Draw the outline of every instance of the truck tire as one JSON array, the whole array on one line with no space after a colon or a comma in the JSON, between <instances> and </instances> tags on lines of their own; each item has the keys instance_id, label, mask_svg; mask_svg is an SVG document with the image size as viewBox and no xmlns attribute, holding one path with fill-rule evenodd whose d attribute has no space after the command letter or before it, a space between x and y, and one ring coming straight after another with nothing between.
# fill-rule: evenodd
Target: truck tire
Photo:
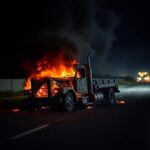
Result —
<instances>
[{"instance_id":1,"label":"truck tire","mask_svg":"<svg viewBox=\"0 0 150 150\"><path fill-rule=\"evenodd\" d=\"M70 92L68 92L68 93L64 95L64 107L67 112L72 112L74 110L75 104L75 100L73 94Z\"/></svg>"},{"instance_id":2,"label":"truck tire","mask_svg":"<svg viewBox=\"0 0 150 150\"><path fill-rule=\"evenodd\" d=\"M115 94L113 88L111 88L109 89L108 98L109 104L113 104L111 105L115 104Z\"/></svg>"},{"instance_id":3,"label":"truck tire","mask_svg":"<svg viewBox=\"0 0 150 150\"><path fill-rule=\"evenodd\" d=\"M115 94L113 88L109 88L111 89L105 89L104 93L103 91L104 97L104 98L103 104L107 104L106 105L110 104L112 104L110 105L115 104Z\"/></svg>"}]
</instances>

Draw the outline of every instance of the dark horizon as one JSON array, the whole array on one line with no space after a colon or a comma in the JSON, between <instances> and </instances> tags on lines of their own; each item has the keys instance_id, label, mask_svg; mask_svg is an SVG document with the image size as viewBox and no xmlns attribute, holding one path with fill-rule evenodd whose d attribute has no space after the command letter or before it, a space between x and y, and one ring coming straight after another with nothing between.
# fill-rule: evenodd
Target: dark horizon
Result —
<instances>
[{"instance_id":1,"label":"dark horizon","mask_svg":"<svg viewBox=\"0 0 150 150\"><path fill-rule=\"evenodd\" d=\"M52 1L35 1L26 1L25 3L21 2L3 3L3 10L1 34L2 39L0 46L1 51L0 62L0 67L1 71L0 78L13 78L26 77L28 74L23 66L23 64L26 59L35 60L40 57L42 52L47 45L49 37L54 37L51 35L57 35L61 33L67 40L67 44L68 48L76 48L80 55L86 57L87 52L91 47L96 53L95 57L92 57L93 73L100 74L108 74L118 76L135 76L138 71L145 71L150 72L150 65L149 60L150 52L149 50L150 46L149 41L150 29L148 6L147 2L145 0L141 2L135 2L114 0L113 2L109 1L101 1L95 0L95 6L91 0L81 2L72 0L71 1L65 0L66 1L57 0L56 2ZM68 46L68 41L73 41L71 45ZM94 23L93 20L93 14L94 16Z\"/></svg>"}]
</instances>

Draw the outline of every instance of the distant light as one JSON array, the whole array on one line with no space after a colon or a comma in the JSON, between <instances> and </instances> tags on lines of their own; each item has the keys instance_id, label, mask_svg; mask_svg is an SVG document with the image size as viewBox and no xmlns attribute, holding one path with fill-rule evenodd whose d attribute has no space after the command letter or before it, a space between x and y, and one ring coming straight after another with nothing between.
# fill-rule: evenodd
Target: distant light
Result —
<instances>
[{"instance_id":1,"label":"distant light","mask_svg":"<svg viewBox=\"0 0 150 150\"><path fill-rule=\"evenodd\" d=\"M143 79L141 77L137 77L137 81L141 81Z\"/></svg>"},{"instance_id":2,"label":"distant light","mask_svg":"<svg viewBox=\"0 0 150 150\"><path fill-rule=\"evenodd\" d=\"M142 77L148 74L147 72L138 72L138 74L141 78Z\"/></svg>"},{"instance_id":3,"label":"distant light","mask_svg":"<svg viewBox=\"0 0 150 150\"><path fill-rule=\"evenodd\" d=\"M150 81L150 77L148 76L147 76L143 79L146 81Z\"/></svg>"}]
</instances>

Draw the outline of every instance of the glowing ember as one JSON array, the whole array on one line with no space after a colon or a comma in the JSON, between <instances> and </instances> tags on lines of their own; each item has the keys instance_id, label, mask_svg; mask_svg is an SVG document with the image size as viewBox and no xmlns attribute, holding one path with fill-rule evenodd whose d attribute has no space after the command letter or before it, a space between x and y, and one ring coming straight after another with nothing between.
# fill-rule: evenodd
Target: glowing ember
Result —
<instances>
[{"instance_id":1,"label":"glowing ember","mask_svg":"<svg viewBox=\"0 0 150 150\"><path fill-rule=\"evenodd\" d=\"M92 106L87 106L87 110L91 110L95 107Z\"/></svg>"},{"instance_id":2,"label":"glowing ember","mask_svg":"<svg viewBox=\"0 0 150 150\"><path fill-rule=\"evenodd\" d=\"M41 106L41 109L43 110L47 110L51 107L47 106Z\"/></svg>"},{"instance_id":3,"label":"glowing ember","mask_svg":"<svg viewBox=\"0 0 150 150\"><path fill-rule=\"evenodd\" d=\"M127 103L123 100L117 100L117 104L125 104Z\"/></svg>"},{"instance_id":4,"label":"glowing ember","mask_svg":"<svg viewBox=\"0 0 150 150\"><path fill-rule=\"evenodd\" d=\"M62 56L62 54L61 54L53 61L48 60L46 57L45 57L37 63L37 67L32 73L26 81L24 87L25 90L30 90L31 88L31 82L30 82L32 78L36 78L39 79L45 77L62 78L69 77L73 77L75 74L74 65L78 63L77 62L75 59L69 60L69 61ZM47 85L43 85L39 90L37 93L37 96L46 96L47 94L46 88L45 86ZM55 84L54 83L53 89L57 89L57 85ZM57 92L57 90L54 91Z\"/></svg>"},{"instance_id":5,"label":"glowing ember","mask_svg":"<svg viewBox=\"0 0 150 150\"><path fill-rule=\"evenodd\" d=\"M20 109L16 108L11 111L13 112L20 112Z\"/></svg>"}]
</instances>

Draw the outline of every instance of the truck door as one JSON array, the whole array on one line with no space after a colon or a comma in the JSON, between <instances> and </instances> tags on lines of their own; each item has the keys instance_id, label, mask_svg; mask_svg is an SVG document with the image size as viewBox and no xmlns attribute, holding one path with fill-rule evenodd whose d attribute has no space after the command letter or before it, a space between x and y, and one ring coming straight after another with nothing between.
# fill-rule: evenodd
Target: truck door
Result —
<instances>
[{"instance_id":1,"label":"truck door","mask_svg":"<svg viewBox=\"0 0 150 150\"><path fill-rule=\"evenodd\" d=\"M76 73L77 77L77 91L82 94L87 94L88 93L87 80L86 75L85 68L78 68L77 71L77 75Z\"/></svg>"}]
</instances>

